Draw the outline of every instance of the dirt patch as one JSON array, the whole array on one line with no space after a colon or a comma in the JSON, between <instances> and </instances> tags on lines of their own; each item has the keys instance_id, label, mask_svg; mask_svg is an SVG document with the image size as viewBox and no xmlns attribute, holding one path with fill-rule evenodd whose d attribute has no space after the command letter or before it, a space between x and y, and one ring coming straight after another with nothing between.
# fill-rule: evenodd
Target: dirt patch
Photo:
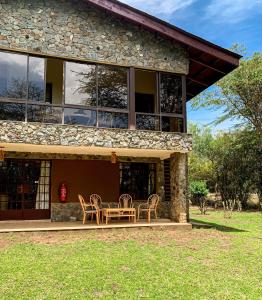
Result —
<instances>
[{"instance_id":1,"label":"dirt patch","mask_svg":"<svg viewBox=\"0 0 262 300\"><path fill-rule=\"evenodd\" d=\"M147 244L152 244L164 246L174 245L183 247L185 246L191 249L197 250L204 241L216 239L224 243L222 244L228 247L231 242L224 242L230 239L229 235L213 230L199 230L185 231L163 230L137 229L126 230L126 229L116 230L83 231L52 232L15 233L9 234L2 234L0 241L0 249L7 248L10 244L21 243L30 243L50 245L70 244L87 240L96 240L108 243L113 243L123 241L134 241L142 245Z\"/></svg>"}]
</instances>

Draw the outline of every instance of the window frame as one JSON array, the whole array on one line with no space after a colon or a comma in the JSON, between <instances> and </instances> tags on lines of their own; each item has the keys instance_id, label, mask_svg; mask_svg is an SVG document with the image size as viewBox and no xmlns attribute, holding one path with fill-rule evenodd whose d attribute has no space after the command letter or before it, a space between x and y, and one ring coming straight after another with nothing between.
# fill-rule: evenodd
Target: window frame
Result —
<instances>
[{"instance_id":1,"label":"window frame","mask_svg":"<svg viewBox=\"0 0 262 300\"><path fill-rule=\"evenodd\" d=\"M98 111L105 112L123 113L127 114L128 120L128 127L124 129L135 130L140 130L136 128L136 115L150 115L159 118L159 130L155 130L152 132L162 132L162 117L171 117L181 119L183 120L183 133L187 132L186 100L186 75L170 72L154 71L156 74L157 89L156 102L157 112L153 114L151 113L140 113L135 111L135 70L143 70L147 71L146 69L108 64L89 61L77 60L52 56L46 56L34 53L28 53L12 50L0 49L1 52L6 52L12 54L19 54L27 56L27 94L26 99L0 98L0 102L7 103L25 104L25 122L28 122L28 105L34 105L54 107L62 107L62 125L65 125L65 108L73 109L80 108L86 110L91 110L96 111L96 124L95 128L100 128L110 129L110 127L99 127L98 120ZM66 64L66 63L66 62L70 62L82 64L91 64L96 66L96 78L98 77L97 70L99 65L120 68L124 68L127 72L127 108L125 109L98 106L98 80L96 79L97 88L96 99L96 106L78 105L65 103ZM38 57L44 59L45 62L44 67L44 84L46 87L47 63L47 58L56 58L63 61L63 86L61 104L54 104L46 102L36 101L28 99L29 81L29 63L30 57ZM160 86L161 74L170 74L176 76L180 76L182 79L182 114L172 113L165 113L161 112L160 93ZM94 128L93 126L77 124L78 125ZM44 100L46 96L46 88L44 91ZM72 126L74 125L66 124L68 126ZM54 124L52 123L44 123L47 124ZM151 132L153 130L147 130Z\"/></svg>"}]
</instances>

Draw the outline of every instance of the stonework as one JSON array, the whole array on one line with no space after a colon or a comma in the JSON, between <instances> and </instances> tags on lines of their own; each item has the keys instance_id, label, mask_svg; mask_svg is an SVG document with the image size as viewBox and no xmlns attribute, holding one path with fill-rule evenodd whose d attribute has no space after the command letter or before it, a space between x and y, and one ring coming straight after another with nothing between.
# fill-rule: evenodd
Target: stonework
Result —
<instances>
[{"instance_id":1,"label":"stonework","mask_svg":"<svg viewBox=\"0 0 262 300\"><path fill-rule=\"evenodd\" d=\"M0 47L18 49L34 53L94 61L121 65L139 67L167 71L184 74L188 74L189 62L188 55L186 49L180 44L176 43L144 29L127 21L121 20L115 16L92 6L85 1L67 0L56 1L50 0L13 0L9 1L5 0L0 2Z\"/></svg>"},{"instance_id":2,"label":"stonework","mask_svg":"<svg viewBox=\"0 0 262 300\"><path fill-rule=\"evenodd\" d=\"M51 206L51 220L54 222L81 221L83 217L81 208L80 203L76 202L74 203L52 203ZM168 202L162 201L164 202L160 202L158 209L158 218L170 218L170 202L166 201ZM134 201L134 207L136 207L137 208L139 204L144 203L141 201ZM111 207L117 207L117 203L109 203ZM145 219L146 217L145 215L141 215L141 219ZM152 218L155 218L154 217L152 213Z\"/></svg>"},{"instance_id":3,"label":"stonework","mask_svg":"<svg viewBox=\"0 0 262 300\"><path fill-rule=\"evenodd\" d=\"M177 222L182 223L186 223L188 218L189 212L188 189L188 161L187 154L181 153L175 153L171 155L170 162L170 177L171 199L171 205L170 209L171 219Z\"/></svg>"},{"instance_id":4,"label":"stonework","mask_svg":"<svg viewBox=\"0 0 262 300\"><path fill-rule=\"evenodd\" d=\"M157 150L169 150L175 152L187 152L191 150L192 146L192 139L191 135L186 134L163 132L144 131L136 130L110 129L92 128L81 126L58 125L37 123L30 123L6 121L0 121L0 143L15 143L39 145L70 146L103 147L112 148L146 149Z\"/></svg>"}]
</instances>

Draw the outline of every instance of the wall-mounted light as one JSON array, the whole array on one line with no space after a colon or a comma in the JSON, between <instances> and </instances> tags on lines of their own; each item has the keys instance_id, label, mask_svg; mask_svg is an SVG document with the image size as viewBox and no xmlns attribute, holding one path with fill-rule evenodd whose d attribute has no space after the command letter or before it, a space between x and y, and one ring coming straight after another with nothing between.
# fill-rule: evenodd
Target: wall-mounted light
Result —
<instances>
[{"instance_id":1,"label":"wall-mounted light","mask_svg":"<svg viewBox=\"0 0 262 300\"><path fill-rule=\"evenodd\" d=\"M0 161L4 161L5 156L4 147L0 147Z\"/></svg>"},{"instance_id":2,"label":"wall-mounted light","mask_svg":"<svg viewBox=\"0 0 262 300\"><path fill-rule=\"evenodd\" d=\"M117 160L117 157L116 152L112 152L111 155L111 162L112 164L116 164Z\"/></svg>"}]
</instances>

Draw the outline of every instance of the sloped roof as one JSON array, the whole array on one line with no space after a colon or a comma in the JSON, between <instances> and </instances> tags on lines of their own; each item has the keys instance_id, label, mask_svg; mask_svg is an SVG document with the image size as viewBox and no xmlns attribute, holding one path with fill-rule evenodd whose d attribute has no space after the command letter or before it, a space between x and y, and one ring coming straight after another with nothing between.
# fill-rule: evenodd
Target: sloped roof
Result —
<instances>
[{"instance_id":1,"label":"sloped roof","mask_svg":"<svg viewBox=\"0 0 262 300\"><path fill-rule=\"evenodd\" d=\"M187 47L190 61L189 73L187 76L187 100L189 100L207 88L239 66L239 61L242 56L221 47L199 37L189 33L175 26L116 0L84 0L119 17L141 26L151 31L156 32L165 37L180 43Z\"/></svg>"}]
</instances>

